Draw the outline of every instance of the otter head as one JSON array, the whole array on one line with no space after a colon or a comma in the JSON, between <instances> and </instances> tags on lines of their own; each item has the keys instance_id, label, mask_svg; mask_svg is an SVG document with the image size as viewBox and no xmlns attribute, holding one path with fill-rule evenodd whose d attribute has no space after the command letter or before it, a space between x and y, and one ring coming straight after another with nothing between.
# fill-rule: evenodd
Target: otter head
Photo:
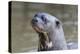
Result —
<instances>
[{"instance_id":1,"label":"otter head","mask_svg":"<svg viewBox=\"0 0 80 54\"><path fill-rule=\"evenodd\" d=\"M52 30L53 29L59 28L60 27L60 23L61 23L57 18L49 14L45 13L38 13L34 15L34 17L31 22L32 22L32 27L33 27L35 31L40 32L45 31L43 32L48 32Z\"/></svg>"}]
</instances>

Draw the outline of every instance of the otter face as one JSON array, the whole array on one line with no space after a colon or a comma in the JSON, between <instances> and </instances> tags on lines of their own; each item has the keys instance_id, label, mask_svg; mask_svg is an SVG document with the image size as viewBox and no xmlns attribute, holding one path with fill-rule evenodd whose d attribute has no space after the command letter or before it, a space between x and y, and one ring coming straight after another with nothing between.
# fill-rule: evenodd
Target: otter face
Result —
<instances>
[{"instance_id":1,"label":"otter face","mask_svg":"<svg viewBox=\"0 0 80 54\"><path fill-rule=\"evenodd\" d=\"M31 22L32 24L32 26L37 32L42 31L49 31L52 27L52 25L54 29L57 27L59 27L60 21L55 17L49 14L45 13L39 13L35 14L35 15ZM36 28L35 29L35 27L36 27Z\"/></svg>"}]
</instances>

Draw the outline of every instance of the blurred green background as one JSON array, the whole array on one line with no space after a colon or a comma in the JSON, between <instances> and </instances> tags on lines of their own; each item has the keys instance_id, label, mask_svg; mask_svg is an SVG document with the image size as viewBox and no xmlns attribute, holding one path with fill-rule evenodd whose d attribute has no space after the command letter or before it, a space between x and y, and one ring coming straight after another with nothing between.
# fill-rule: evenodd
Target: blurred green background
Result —
<instances>
[{"instance_id":1,"label":"blurred green background","mask_svg":"<svg viewBox=\"0 0 80 54\"><path fill-rule=\"evenodd\" d=\"M33 17L34 17L35 13L41 12L45 12L57 17L58 18L62 21L63 25L63 27L65 35L66 41L69 42L69 41L78 42L78 15L77 17L78 13L78 6L76 5L70 5L56 4L37 3L26 2L22 2L14 1L13 3L12 1L12 5L11 7L12 9L11 14L12 12L11 19L11 34L12 32L11 36L12 44L11 42L12 46L12 52L25 52L34 51L32 50L37 49L38 45L38 36L36 32L35 32L31 26L31 23L30 22Z\"/></svg>"}]
</instances>

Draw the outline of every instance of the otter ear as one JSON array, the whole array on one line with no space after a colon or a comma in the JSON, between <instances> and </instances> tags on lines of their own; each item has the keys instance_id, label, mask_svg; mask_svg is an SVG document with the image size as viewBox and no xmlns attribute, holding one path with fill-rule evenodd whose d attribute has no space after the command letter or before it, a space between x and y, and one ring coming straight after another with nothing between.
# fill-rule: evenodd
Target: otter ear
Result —
<instances>
[{"instance_id":1,"label":"otter ear","mask_svg":"<svg viewBox=\"0 0 80 54\"><path fill-rule=\"evenodd\" d=\"M58 21L56 21L56 25L59 25L61 23Z\"/></svg>"},{"instance_id":2,"label":"otter ear","mask_svg":"<svg viewBox=\"0 0 80 54\"><path fill-rule=\"evenodd\" d=\"M55 24L56 22L56 27L59 27L60 25L60 21L56 21Z\"/></svg>"}]
</instances>

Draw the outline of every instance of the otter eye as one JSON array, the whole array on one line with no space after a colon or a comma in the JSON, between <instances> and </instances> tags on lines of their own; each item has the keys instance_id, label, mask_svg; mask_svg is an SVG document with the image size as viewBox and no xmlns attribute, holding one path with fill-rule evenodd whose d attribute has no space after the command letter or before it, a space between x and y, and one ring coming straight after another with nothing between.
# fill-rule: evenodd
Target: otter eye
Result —
<instances>
[{"instance_id":1,"label":"otter eye","mask_svg":"<svg viewBox=\"0 0 80 54\"><path fill-rule=\"evenodd\" d=\"M46 19L44 15L42 15L41 18L44 23L47 24L48 20Z\"/></svg>"},{"instance_id":2,"label":"otter eye","mask_svg":"<svg viewBox=\"0 0 80 54\"><path fill-rule=\"evenodd\" d=\"M42 14L41 18L44 22L45 20L45 19L43 15Z\"/></svg>"}]
</instances>

